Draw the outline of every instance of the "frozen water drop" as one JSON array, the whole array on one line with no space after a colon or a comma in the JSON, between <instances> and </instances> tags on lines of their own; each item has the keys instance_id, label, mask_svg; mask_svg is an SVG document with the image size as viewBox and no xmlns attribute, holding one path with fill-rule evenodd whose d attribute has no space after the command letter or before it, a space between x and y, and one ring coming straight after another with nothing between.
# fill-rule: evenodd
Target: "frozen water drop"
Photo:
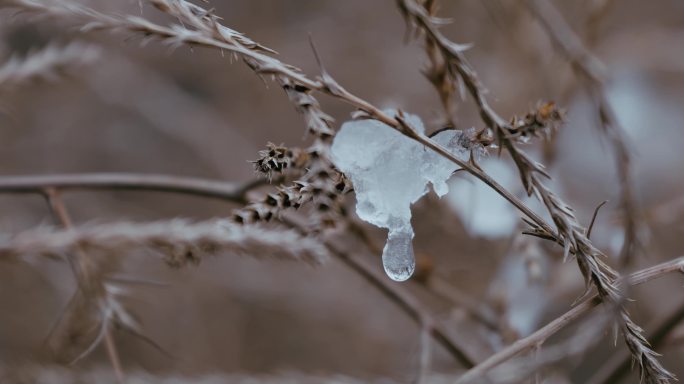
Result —
<instances>
[{"instance_id":1,"label":"frozen water drop","mask_svg":"<svg viewBox=\"0 0 684 384\"><path fill-rule=\"evenodd\" d=\"M413 274L415 267L415 259L412 245L413 231L390 231L386 244L383 250L382 259L384 268L387 275L392 279L396 281L405 281Z\"/></svg>"},{"instance_id":2,"label":"frozen water drop","mask_svg":"<svg viewBox=\"0 0 684 384\"><path fill-rule=\"evenodd\" d=\"M415 264L412 244L413 232L411 225L411 205L429 191L428 183L440 197L448 191L446 181L458 166L388 126L376 120L358 120L344 123L340 130L336 135L331 148L331 157L336 167L352 181L357 199L356 212L360 219L377 226L389 229L388 239L383 251L383 265L389 277L398 281L404 281L411 276L415 268ZM432 138L460 158L466 160L469 153L462 144L463 131L449 130L438 133ZM405 114L404 118L419 134L424 135L425 129L421 121L417 116ZM397 111L387 110L387 114L394 115Z\"/></svg>"}]
</instances>

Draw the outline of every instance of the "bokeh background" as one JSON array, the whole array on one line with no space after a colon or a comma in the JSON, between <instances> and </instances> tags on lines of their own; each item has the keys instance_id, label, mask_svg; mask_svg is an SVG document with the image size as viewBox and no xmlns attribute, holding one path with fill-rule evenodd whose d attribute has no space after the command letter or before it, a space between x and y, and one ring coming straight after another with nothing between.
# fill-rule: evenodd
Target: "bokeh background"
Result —
<instances>
[{"instance_id":1,"label":"bokeh background","mask_svg":"<svg viewBox=\"0 0 684 384\"><path fill-rule=\"evenodd\" d=\"M303 121L276 84L258 78L243 64L210 49L169 48L153 41L143 45L130 33L81 33L72 21L36 18L4 10L0 14L0 55L5 60L51 45L78 41L102 47L98 61L51 81L34 82L2 92L0 122L0 174L13 175L96 172L164 173L245 182L257 177L250 162L268 142L306 147ZM113 273L163 282L163 286L131 285L127 302L144 324L146 335L168 352L168 356L128 333L114 332L126 373L139 382L252 382L254 375L265 382L413 382L419 366L420 328L400 308L353 271L335 260L319 267L283 262L260 261L228 254L204 260L200 266L174 270L147 252L119 255L111 264ZM401 283L481 359L565 312L583 292L583 283L574 262L563 264L560 250L539 240L521 239L519 217L505 202L472 179L459 173L451 179L452 192L441 200L430 194L414 206L415 248L423 264L431 266L428 282ZM683 108L684 92L684 4L678 1L596 1L554 2L591 51L605 64L608 96L628 137L646 247L627 272L684 254ZM617 266L621 240L617 177L609 143L600 137L594 107L563 56L555 52L545 32L518 1L442 1L439 15L453 20L442 31L454 41L475 44L466 54L488 90L493 107L503 116L523 115L540 100L553 100L568 113L548 156L536 140L524 148L549 162L554 189L576 209L579 219L587 224L598 202L610 200L598 218L593 238ZM347 89L381 107L398 108L419 115L431 131L442 127L441 101L420 71L427 63L420 39L407 41L405 24L393 1L334 0L215 0L210 3L228 26L279 52L279 58L315 76L319 71L308 40L311 36L327 70ZM43 343L77 286L66 262L29 256L22 261L0 261L0 382L107 382L113 380L103 347L74 366L57 365ZM64 199L76 222L143 221L181 217L197 219L228 216L237 206L199 198L148 192L67 192ZM631 312L648 333L684 304L681 276L667 276L631 291ZM547 382L584 383L611 358L625 352L625 346L608 332L584 353L572 356L546 371ZM0 195L0 231L9 234L53 222L44 200L38 195ZM666 367L683 377L684 328L678 328L656 347ZM518 175L507 158L492 152L482 165L505 185L522 196ZM462 371L462 367L433 342L434 381ZM88 5L106 12L141 15L137 1L89 1ZM496 331L481 326L464 307L462 297L495 313ZM367 259L381 271L380 258L340 229L331 235L345 240L347 250ZM472 101L466 99L457 106L458 127L482 127ZM321 106L340 124L350 118L350 107L320 95ZM592 323L578 322L547 343L563 340ZM142 16L165 23L170 18L145 5ZM385 231L362 224L381 245ZM623 383L637 383L637 372L624 376Z\"/></svg>"}]
</instances>

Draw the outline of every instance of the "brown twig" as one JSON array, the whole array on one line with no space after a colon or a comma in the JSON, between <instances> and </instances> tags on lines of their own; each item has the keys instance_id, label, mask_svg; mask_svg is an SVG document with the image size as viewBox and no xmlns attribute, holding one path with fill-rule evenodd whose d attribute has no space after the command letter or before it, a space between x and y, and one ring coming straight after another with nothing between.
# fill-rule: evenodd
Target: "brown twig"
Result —
<instances>
[{"instance_id":1,"label":"brown twig","mask_svg":"<svg viewBox=\"0 0 684 384\"><path fill-rule=\"evenodd\" d=\"M404 290L401 285L395 284L383 273L374 268L358 258L335 248L332 244L326 243L333 254L345 264L354 270L403 309L413 319L418 323L421 328L427 330L432 336L438 342L465 367L473 367L476 360L467 353L467 349L456 339L451 336L447 329L436 319L434 319L415 296Z\"/></svg>"},{"instance_id":2,"label":"brown twig","mask_svg":"<svg viewBox=\"0 0 684 384\"><path fill-rule=\"evenodd\" d=\"M588 312L595 307L602 303L602 301L599 295L594 295L578 304L573 308L567 312L525 338L520 339L502 350L491 356L463 375L456 383L465 383L481 377L488 371L498 365L510 359L520 353L534 348L544 343L547 339L572 322ZM684 256L633 273L623 280L630 286L638 285L644 283L668 273L677 271L684 272Z\"/></svg>"},{"instance_id":3,"label":"brown twig","mask_svg":"<svg viewBox=\"0 0 684 384\"><path fill-rule=\"evenodd\" d=\"M422 279L410 279L407 283L414 283L422 287L436 296L456 306L463 308L476 320L489 329L497 330L498 326L495 313L488 307L478 300L467 295L452 284L441 277L431 274ZM364 228L355 221L348 219L347 224L350 231L361 240L370 252L376 255L382 253L382 248L375 242Z\"/></svg>"},{"instance_id":4,"label":"brown twig","mask_svg":"<svg viewBox=\"0 0 684 384\"><path fill-rule=\"evenodd\" d=\"M429 329L422 327L420 331L420 346L419 367L418 374L416 380L416 384L427 384L429 381L429 375L432 363L432 349L430 333Z\"/></svg>"},{"instance_id":5,"label":"brown twig","mask_svg":"<svg viewBox=\"0 0 684 384\"><path fill-rule=\"evenodd\" d=\"M75 257L69 256L70 260L74 259L71 264L80 287L86 296L91 292L103 292L105 289L101 282L93 277L91 264L92 262L82 249L77 248L75 252ZM46 196L52 213L62 226L68 230L73 228L73 223L66 207L57 189L53 187L44 188L45 197ZM111 331L105 321L103 325L104 342L108 357L115 373L118 383L124 383L125 379L119 356Z\"/></svg>"},{"instance_id":6,"label":"brown twig","mask_svg":"<svg viewBox=\"0 0 684 384\"><path fill-rule=\"evenodd\" d=\"M245 195L247 191L267 183L266 180L261 179L242 184L187 177L153 174L113 173L85 173L77 174L34 175L30 176L0 176L0 192L9 193L36 193L49 186L63 190L98 189L144 191L157 191L188 194L242 203L246 201Z\"/></svg>"}]
</instances>

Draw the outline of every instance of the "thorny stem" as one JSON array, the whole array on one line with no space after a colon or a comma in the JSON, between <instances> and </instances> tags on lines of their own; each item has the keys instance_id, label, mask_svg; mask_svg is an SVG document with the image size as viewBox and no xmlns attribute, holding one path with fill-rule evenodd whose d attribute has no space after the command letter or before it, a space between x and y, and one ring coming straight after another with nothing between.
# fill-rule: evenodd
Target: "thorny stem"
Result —
<instances>
[{"instance_id":1,"label":"thorny stem","mask_svg":"<svg viewBox=\"0 0 684 384\"><path fill-rule=\"evenodd\" d=\"M616 167L620 184L621 202L625 231L625 240L621 253L621 260L625 263L630 262L634 252L639 246L637 217L638 213L634 194L630 163L632 159L626 142L624 130L619 123L611 106L608 101L600 68L600 63L583 44L581 40L567 24L562 15L547 1L541 0L527 0L526 4L533 15L546 31L552 43L569 61L576 75L584 81L587 89L595 102L598 115L600 132L609 140L613 148Z\"/></svg>"},{"instance_id":2,"label":"thorny stem","mask_svg":"<svg viewBox=\"0 0 684 384\"><path fill-rule=\"evenodd\" d=\"M607 384L619 382L624 375L629 372L630 366L630 353L615 353L602 368L598 370L587 380L586 384ZM680 304L678 308L663 320L659 322L659 325L654 329L649 338L654 348L660 347L673 330L684 321L684 304Z\"/></svg>"},{"instance_id":3,"label":"thorny stem","mask_svg":"<svg viewBox=\"0 0 684 384\"><path fill-rule=\"evenodd\" d=\"M544 343L547 339L572 322L603 302L599 296L596 294L591 297L583 301L564 314L549 323L528 336L517 341L488 358L461 376L457 382L458 384L473 382L473 380L482 377L488 371L520 353L533 348ZM684 255L673 260L669 261L635 272L628 276L624 281L631 286L642 284L671 272L684 272Z\"/></svg>"},{"instance_id":4,"label":"thorny stem","mask_svg":"<svg viewBox=\"0 0 684 384\"><path fill-rule=\"evenodd\" d=\"M456 79L452 79L437 45L427 37L425 39L425 50L430 64L431 65L422 71L424 75L434 86L437 89L444 112L446 125L455 128L454 113L456 105L453 99L457 90L455 84L457 84ZM426 0L423 5L430 15L434 15L437 11L439 3L435 0Z\"/></svg>"},{"instance_id":5,"label":"thorny stem","mask_svg":"<svg viewBox=\"0 0 684 384\"><path fill-rule=\"evenodd\" d=\"M75 260L69 257L71 265L78 281L79 289L84 289L90 291L94 289L99 290L105 289L102 287L93 287L92 284L96 282L91 279L91 262L89 258L81 249L77 249ZM73 229L73 223L71 218L58 190L52 186L43 189L46 196L52 213L55 217L65 229ZM104 325L104 342L108 357L111 363L117 379L117 383L124 383L125 380L120 360L115 343L108 326Z\"/></svg>"},{"instance_id":6,"label":"thorny stem","mask_svg":"<svg viewBox=\"0 0 684 384\"><path fill-rule=\"evenodd\" d=\"M534 228L526 233L553 240L563 245L565 258L572 253L585 280L588 291L592 285L596 287L599 297L615 305L618 310L618 322L626 343L640 367L642 376L649 383L663 384L671 381L675 377L663 367L657 359L657 353L651 349L640 328L631 318L624 307L624 297L614 282L620 275L602 260L605 255L587 238L587 231L574 216L573 209L553 193L542 181L541 177L549 177L542 165L535 162L526 154L518 149L509 135L510 125L490 107L485 96L485 91L474 70L467 61L463 53L464 47L450 41L438 30L434 18L415 0L398 0L399 7L409 26L415 26L423 31L440 49L452 72L457 73L478 107L483 122L496 136L500 145L508 151L518 168L522 182L528 194L536 194L546 207L556 226L558 233L550 232L538 224L534 218L529 224ZM610 122L610 115L602 116L603 122Z\"/></svg>"},{"instance_id":7,"label":"thorny stem","mask_svg":"<svg viewBox=\"0 0 684 384\"><path fill-rule=\"evenodd\" d=\"M182 36L174 29L161 26L139 18L114 18L83 7L75 7L67 9L56 7L51 8L43 4L24 0L5 0L11 5L32 11L74 15L90 21L94 25L85 25L90 28L124 29L169 40L176 44L185 43L226 50L242 56L258 74L275 74L287 77L303 87L320 92L336 98L365 112L368 116L385 124L428 147L472 174L500 194L537 225L542 230L562 244L562 241L548 223L528 207L518 198L509 192L485 173L472 165L457 158L443 147L426 136L419 134L399 118L388 115L370 103L342 88L325 72L320 80L311 80L295 68L272 57L249 49L236 42L231 44L203 35L201 31L185 30ZM483 119L502 124L506 123L493 112L482 95L477 101L483 111ZM466 80L466 84L472 92L475 85L470 85ZM156 4L160 0L150 0Z\"/></svg>"}]
</instances>

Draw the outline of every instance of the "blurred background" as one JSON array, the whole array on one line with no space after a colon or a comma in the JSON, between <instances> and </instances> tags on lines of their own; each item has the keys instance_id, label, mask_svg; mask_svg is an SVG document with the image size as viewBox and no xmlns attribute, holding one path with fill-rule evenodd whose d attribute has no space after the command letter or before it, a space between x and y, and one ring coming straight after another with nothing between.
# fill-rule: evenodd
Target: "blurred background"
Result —
<instances>
[{"instance_id":1,"label":"blurred background","mask_svg":"<svg viewBox=\"0 0 684 384\"><path fill-rule=\"evenodd\" d=\"M74 41L101 47L97 61L50 81L32 82L0 92L0 172L3 176L87 172L159 173L246 182L257 177L250 162L268 142L296 147L309 145L303 121L277 84L257 78L245 65L210 49L170 48L152 41L143 46L131 33L80 33L75 22L31 17L3 9L0 14L0 54L4 62L50 45L62 46ZM282 382L413 382L418 372L421 342L420 329L404 311L351 269L334 259L319 267L287 262L260 261L228 254L206 259L199 266L172 270L145 251L109 260L113 273L162 282L164 286L132 285L126 302L144 325L145 334L165 352L126 332L113 332L126 374L138 382L250 382ZM583 283L575 262L562 263L562 250L539 239L520 236L521 222L512 207L474 180L460 173L450 180L451 192L440 200L432 193L413 206L414 245L424 274L400 287L417 297L479 361L565 312L583 292ZM684 92L684 3L678 1L586 0L554 3L588 47L606 65L606 91L633 153L634 186L640 206L644 251L623 270L632 271L684 254L683 108ZM544 30L518 1L449 0L441 2L439 15L453 20L441 30L454 41L475 44L466 55L488 89L492 106L504 117L525 114L541 100L553 100L567 112L565 123L547 149L538 139L523 147L549 166L553 189L576 209L579 220L587 225L597 204L609 200L598 216L592 239L616 264L622 240L618 179L610 145L599 133L595 108L565 58L554 50ZM308 41L311 36L326 68L343 87L382 108L399 108L422 117L430 132L443 126L440 98L420 71L427 63L421 40L407 41L405 24L393 1L334 0L215 0L210 3L228 26L279 52L279 58L313 76L320 73ZM38 257L0 263L0 382L114 382L103 346L73 366L59 365L44 343L77 286L66 262ZM63 197L76 223L153 220L180 217L199 219L229 216L235 205L201 198L151 192L73 191ZM681 276L666 276L631 291L630 311L648 336L684 304ZM584 353L571 356L545 371L546 382L587 383L610 359L625 353L624 343L608 332ZM0 231L9 234L54 222L41 196L1 194L0 199ZM684 327L675 328L655 346L667 368L684 377ZM102 12L138 15L165 24L170 18L133 0L85 2ZM521 185L511 160L493 151L481 165L504 185L523 197ZM431 370L437 383L463 368L434 341ZM330 235L344 241L347 251L366 259L381 271L380 257L342 229ZM483 127L472 101L467 98L456 107L458 128ZM349 119L352 108L321 94L322 108L340 124ZM546 343L560 342L588 324L580 320ZM472 315L472 306L494 315L488 327ZM362 224L380 246L385 231ZM638 372L630 372L615 382L638 383Z\"/></svg>"}]
</instances>

